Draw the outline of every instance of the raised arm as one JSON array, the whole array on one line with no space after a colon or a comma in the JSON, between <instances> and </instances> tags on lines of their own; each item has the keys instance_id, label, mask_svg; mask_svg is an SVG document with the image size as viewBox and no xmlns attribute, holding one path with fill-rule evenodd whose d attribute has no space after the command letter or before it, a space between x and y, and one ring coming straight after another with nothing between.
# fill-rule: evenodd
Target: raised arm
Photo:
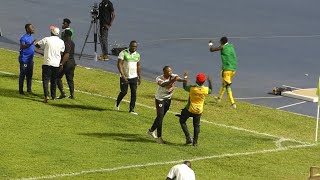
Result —
<instances>
[{"instance_id":1,"label":"raised arm","mask_svg":"<svg viewBox=\"0 0 320 180\"><path fill-rule=\"evenodd\" d=\"M223 48L223 46L213 47L213 43L210 39L209 44L209 48L210 52L221 51Z\"/></svg>"}]
</instances>

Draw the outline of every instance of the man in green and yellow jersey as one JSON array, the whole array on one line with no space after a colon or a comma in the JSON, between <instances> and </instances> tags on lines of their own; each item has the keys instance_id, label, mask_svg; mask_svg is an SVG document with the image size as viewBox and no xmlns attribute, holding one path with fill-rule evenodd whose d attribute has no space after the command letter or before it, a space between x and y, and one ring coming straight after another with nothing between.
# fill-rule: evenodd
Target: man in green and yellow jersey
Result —
<instances>
[{"instance_id":1,"label":"man in green and yellow jersey","mask_svg":"<svg viewBox=\"0 0 320 180\"><path fill-rule=\"evenodd\" d=\"M222 86L220 90L219 94L216 101L220 102L224 94L225 90L227 90L227 92L231 105L232 108L236 108L236 105L233 97L231 88L232 80L235 75L237 67L237 59L235 51L233 44L228 43L228 41L227 37L222 37L220 40L220 46L216 47L213 47L213 45L212 41L209 41L209 48L210 52L220 51L221 55L222 65L222 69L221 73L222 79Z\"/></svg>"},{"instance_id":2,"label":"man in green and yellow jersey","mask_svg":"<svg viewBox=\"0 0 320 180\"><path fill-rule=\"evenodd\" d=\"M180 117L180 124L186 138L186 144L190 144L193 143L193 146L197 146L198 140L198 136L200 132L200 119L203 111L203 107L206 95L211 94L212 88L212 84L210 79L208 76L208 83L209 87L207 87L203 85L206 80L206 76L201 73L196 76L196 85L187 85L187 81L183 81L183 88L187 91L189 92L189 97L188 102L186 106L182 111ZM193 117L194 137L192 142L192 140L189 133L186 122L189 117ZM187 76L185 76L185 79L187 79Z\"/></svg>"}]
</instances>

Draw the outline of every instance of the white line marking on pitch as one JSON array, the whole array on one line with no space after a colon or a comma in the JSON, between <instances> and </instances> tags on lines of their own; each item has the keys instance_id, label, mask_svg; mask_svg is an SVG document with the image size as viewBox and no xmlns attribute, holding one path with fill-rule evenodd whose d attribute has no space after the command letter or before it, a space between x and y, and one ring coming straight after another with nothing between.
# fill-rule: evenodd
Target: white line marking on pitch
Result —
<instances>
[{"instance_id":1,"label":"white line marking on pitch","mask_svg":"<svg viewBox=\"0 0 320 180\"><path fill-rule=\"evenodd\" d=\"M282 98L282 96L275 96L273 97L255 97L241 98L235 98L233 99L242 100L246 100L261 99L271 99Z\"/></svg>"},{"instance_id":2,"label":"white line marking on pitch","mask_svg":"<svg viewBox=\"0 0 320 180\"><path fill-rule=\"evenodd\" d=\"M284 87L286 87L299 90L299 89L303 89L301 88L296 87L285 85L281 85Z\"/></svg>"},{"instance_id":3,"label":"white line marking on pitch","mask_svg":"<svg viewBox=\"0 0 320 180\"><path fill-rule=\"evenodd\" d=\"M300 102L288 105L276 108L277 109L281 109L293 106L305 103L308 101L303 101L301 102Z\"/></svg>"},{"instance_id":4,"label":"white line marking on pitch","mask_svg":"<svg viewBox=\"0 0 320 180\"><path fill-rule=\"evenodd\" d=\"M185 160L174 160L176 161L158 162L150 163L134 165L109 168L105 168L90 170L84 170L79 172L75 172L60 174L51 175L35 177L24 178L16 179L19 180L32 180L45 179L49 179L65 177L69 177L83 175L97 173L105 172L109 172L127 169L139 168L144 167L155 166L171 164L175 164L183 162ZM245 156L259 154L263 154L272 153L293 149L308 147L314 146L317 144L312 144L310 145L302 145L283 147L275 149L264 150L258 151L249 152L237 153L229 154L228 152L227 154L215 155L199 157L191 159L187 159L190 161L196 161L212 159L219 158L232 157L241 156Z\"/></svg>"},{"instance_id":5,"label":"white line marking on pitch","mask_svg":"<svg viewBox=\"0 0 320 180\"><path fill-rule=\"evenodd\" d=\"M0 71L0 73L10 75L14 75L16 74L8 72Z\"/></svg>"},{"instance_id":6,"label":"white line marking on pitch","mask_svg":"<svg viewBox=\"0 0 320 180\"><path fill-rule=\"evenodd\" d=\"M264 36L231 36L227 38L234 39L269 39L286 38L313 38L320 37L320 35L319 34L316 34L312 35L291 35L293 36L286 35L282 35ZM201 37L197 38L193 37L184 37L180 38L167 38L152 40L143 42L140 44L147 44L164 41L173 41L190 40L211 40L209 39L215 40L219 40L219 38L209 37Z\"/></svg>"}]
</instances>

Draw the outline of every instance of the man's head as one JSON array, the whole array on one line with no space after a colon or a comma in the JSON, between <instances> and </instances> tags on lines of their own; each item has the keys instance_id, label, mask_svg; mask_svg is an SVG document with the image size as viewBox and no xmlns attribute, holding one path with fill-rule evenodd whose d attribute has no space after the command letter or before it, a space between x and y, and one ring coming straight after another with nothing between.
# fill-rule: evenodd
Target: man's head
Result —
<instances>
[{"instance_id":1,"label":"man's head","mask_svg":"<svg viewBox=\"0 0 320 180\"><path fill-rule=\"evenodd\" d=\"M130 42L129 49L130 52L133 53L137 50L137 42L134 40Z\"/></svg>"},{"instance_id":2,"label":"man's head","mask_svg":"<svg viewBox=\"0 0 320 180\"><path fill-rule=\"evenodd\" d=\"M60 31L58 27L52 26L50 26L51 34L53 36L58 36Z\"/></svg>"},{"instance_id":3,"label":"man's head","mask_svg":"<svg viewBox=\"0 0 320 180\"><path fill-rule=\"evenodd\" d=\"M164 66L163 69L163 73L165 78L167 78L171 76L172 74L172 70L170 66Z\"/></svg>"},{"instance_id":4,"label":"man's head","mask_svg":"<svg viewBox=\"0 0 320 180\"><path fill-rule=\"evenodd\" d=\"M205 74L201 73L199 73L196 77L196 83L199 85L204 85L202 84L206 81L206 77Z\"/></svg>"},{"instance_id":5,"label":"man's head","mask_svg":"<svg viewBox=\"0 0 320 180\"><path fill-rule=\"evenodd\" d=\"M64 20L63 18L62 29L64 29L69 28L69 27L71 23L70 19L66 18Z\"/></svg>"},{"instance_id":6,"label":"man's head","mask_svg":"<svg viewBox=\"0 0 320 180\"><path fill-rule=\"evenodd\" d=\"M220 40L220 44L223 45L227 43L228 42L228 38L226 37L222 37Z\"/></svg>"},{"instance_id":7,"label":"man's head","mask_svg":"<svg viewBox=\"0 0 320 180\"><path fill-rule=\"evenodd\" d=\"M26 33L29 34L33 34L34 32L34 28L32 24L26 24L25 27Z\"/></svg>"},{"instance_id":8,"label":"man's head","mask_svg":"<svg viewBox=\"0 0 320 180\"><path fill-rule=\"evenodd\" d=\"M189 161L184 161L184 165L185 163L190 169L191 167L191 162Z\"/></svg>"}]
</instances>

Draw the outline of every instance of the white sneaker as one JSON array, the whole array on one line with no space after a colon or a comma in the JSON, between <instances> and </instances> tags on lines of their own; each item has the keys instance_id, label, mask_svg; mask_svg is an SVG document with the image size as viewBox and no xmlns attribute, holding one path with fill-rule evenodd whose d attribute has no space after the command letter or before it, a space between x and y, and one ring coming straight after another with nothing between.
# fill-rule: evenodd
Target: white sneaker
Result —
<instances>
[{"instance_id":1,"label":"white sneaker","mask_svg":"<svg viewBox=\"0 0 320 180\"><path fill-rule=\"evenodd\" d=\"M149 136L156 139L157 137L154 132L152 132L148 130L147 133Z\"/></svg>"},{"instance_id":2,"label":"white sneaker","mask_svg":"<svg viewBox=\"0 0 320 180\"><path fill-rule=\"evenodd\" d=\"M236 107L237 107L235 103L231 105L231 108L236 109Z\"/></svg>"},{"instance_id":3,"label":"white sneaker","mask_svg":"<svg viewBox=\"0 0 320 180\"><path fill-rule=\"evenodd\" d=\"M221 102L221 99L218 97L215 98L218 104L219 103Z\"/></svg>"},{"instance_id":4,"label":"white sneaker","mask_svg":"<svg viewBox=\"0 0 320 180\"><path fill-rule=\"evenodd\" d=\"M120 110L120 103L117 107L117 100L115 103L115 110L118 111Z\"/></svg>"},{"instance_id":5,"label":"white sneaker","mask_svg":"<svg viewBox=\"0 0 320 180\"><path fill-rule=\"evenodd\" d=\"M139 114L133 111L128 112L135 115L137 115Z\"/></svg>"}]
</instances>

